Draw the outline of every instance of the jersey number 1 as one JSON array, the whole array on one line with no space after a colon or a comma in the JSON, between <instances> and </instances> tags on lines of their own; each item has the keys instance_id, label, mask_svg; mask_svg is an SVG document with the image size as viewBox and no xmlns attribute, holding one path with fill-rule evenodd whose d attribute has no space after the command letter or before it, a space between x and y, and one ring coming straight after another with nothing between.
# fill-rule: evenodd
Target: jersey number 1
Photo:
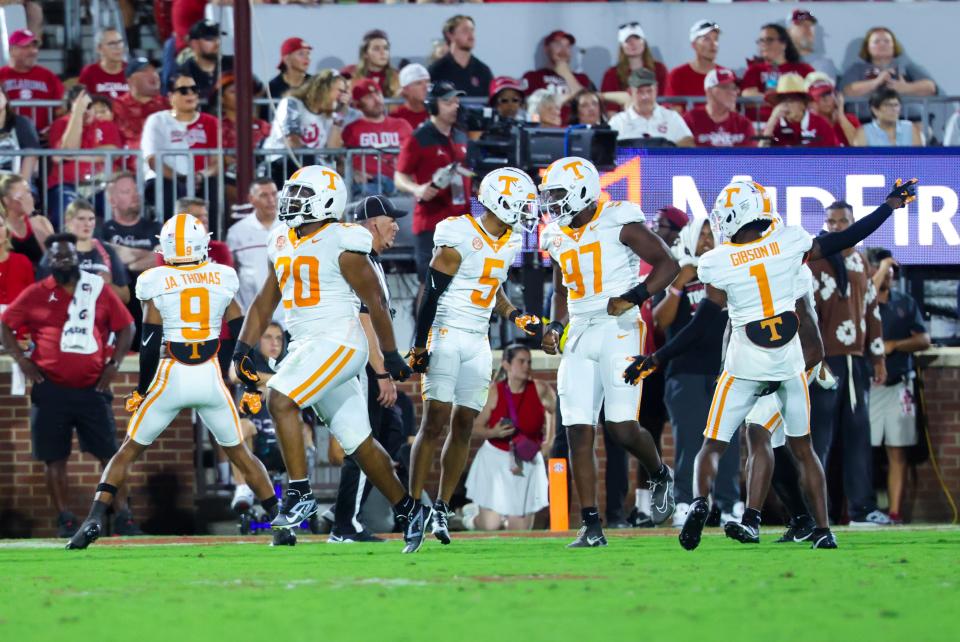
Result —
<instances>
[{"instance_id":1,"label":"jersey number 1","mask_svg":"<svg viewBox=\"0 0 960 642\"><path fill-rule=\"evenodd\" d=\"M285 298L281 301L284 308L289 309L295 305L299 307L310 307L318 304L320 300L319 269L319 261L315 256L302 255L292 259L287 256L279 257L276 262L276 266L280 269L279 288L282 294L286 284L292 273L293 277L293 300ZM306 267L306 274L303 273Z\"/></svg>"},{"instance_id":2,"label":"jersey number 1","mask_svg":"<svg viewBox=\"0 0 960 642\"><path fill-rule=\"evenodd\" d=\"M749 273L757 282L760 294L762 309L762 314L765 319L771 317L775 314L767 273L764 264L761 263L750 266Z\"/></svg>"},{"instance_id":3,"label":"jersey number 1","mask_svg":"<svg viewBox=\"0 0 960 642\"><path fill-rule=\"evenodd\" d=\"M580 266L579 256L576 250L570 249L560 255L560 262L565 284L568 290L569 298L575 300L582 298L587 294ZM585 245L579 248L579 254L592 254L593 280L593 294L598 294L602 292L602 266L600 242L596 241Z\"/></svg>"}]
</instances>

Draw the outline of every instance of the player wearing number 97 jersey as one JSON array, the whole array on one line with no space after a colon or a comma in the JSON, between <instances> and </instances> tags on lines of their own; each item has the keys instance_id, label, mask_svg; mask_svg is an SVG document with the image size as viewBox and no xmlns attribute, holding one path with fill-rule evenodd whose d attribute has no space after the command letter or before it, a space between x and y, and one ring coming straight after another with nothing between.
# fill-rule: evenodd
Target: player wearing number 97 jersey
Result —
<instances>
[{"instance_id":1,"label":"player wearing number 97 jersey","mask_svg":"<svg viewBox=\"0 0 960 642\"><path fill-rule=\"evenodd\" d=\"M561 412L571 445L571 468L583 509L583 527L571 547L606 545L597 510L596 466L593 453L594 433L602 404L605 409L606 426L611 435L642 463L653 484L652 518L658 524L670 517L674 509L672 472L661 461L651 434L638 424L640 390L625 384L619 374L634 352L643 344L646 329L637 309L644 300L669 284L680 269L664 243L648 229L640 206L626 202L600 203L600 182L596 168L586 158L568 157L556 161L547 168L540 187L541 210L552 218L541 236L541 248L549 252L554 264L554 292L550 325L544 335L543 349L551 354L556 353L563 329L569 319L569 327L558 373L558 389ZM639 274L641 259L654 266L646 281L641 283Z\"/></svg>"},{"instance_id":2,"label":"player wearing number 97 jersey","mask_svg":"<svg viewBox=\"0 0 960 642\"><path fill-rule=\"evenodd\" d=\"M268 514L276 514L278 502L265 469L247 448L242 439L237 409L222 376L217 356L222 320L226 320L233 336L239 334L242 321L241 310L234 298L239 288L239 280L234 269L207 261L208 234L200 221L188 214L176 214L163 226L159 238L165 265L145 271L137 281L136 296L143 304L144 319L140 355L140 375L137 388L127 400L126 407L132 414L124 444L106 467L89 516L66 548L85 548L100 535L105 511L125 479L130 466L157 438L183 408L195 409L230 459L241 471Z\"/></svg>"}]
</instances>

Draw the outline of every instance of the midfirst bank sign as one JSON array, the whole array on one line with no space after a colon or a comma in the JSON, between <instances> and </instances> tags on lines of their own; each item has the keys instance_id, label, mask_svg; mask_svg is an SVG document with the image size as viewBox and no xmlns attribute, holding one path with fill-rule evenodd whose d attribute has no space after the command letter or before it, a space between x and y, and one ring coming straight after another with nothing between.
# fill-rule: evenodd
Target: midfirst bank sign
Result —
<instances>
[{"instance_id":1,"label":"midfirst bank sign","mask_svg":"<svg viewBox=\"0 0 960 642\"><path fill-rule=\"evenodd\" d=\"M790 225L800 224L813 235L823 230L826 207L837 200L849 202L857 218L869 213L882 202L896 178L919 178L921 183L917 200L900 210L867 240L866 245L887 247L904 264L957 265L960 261L960 197L960 150L945 148L898 150L885 149L781 150L719 150L629 149L619 150L617 169L603 174L602 185L608 197L640 203L649 216L664 205L674 205L691 215L708 213L718 193L730 180L743 179L756 180L775 196L777 209Z\"/></svg>"}]
</instances>

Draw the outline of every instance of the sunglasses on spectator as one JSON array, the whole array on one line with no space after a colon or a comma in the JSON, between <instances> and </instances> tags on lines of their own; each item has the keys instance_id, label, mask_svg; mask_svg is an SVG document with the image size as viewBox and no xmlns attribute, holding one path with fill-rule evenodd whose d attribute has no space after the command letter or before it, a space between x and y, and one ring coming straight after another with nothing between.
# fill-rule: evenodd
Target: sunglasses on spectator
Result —
<instances>
[{"instance_id":1,"label":"sunglasses on spectator","mask_svg":"<svg viewBox=\"0 0 960 642\"><path fill-rule=\"evenodd\" d=\"M192 85L188 86L184 86L176 87L172 90L177 93L184 96L192 94L198 94L198 90L197 85Z\"/></svg>"},{"instance_id":2,"label":"sunglasses on spectator","mask_svg":"<svg viewBox=\"0 0 960 642\"><path fill-rule=\"evenodd\" d=\"M763 38L759 38L756 40L756 44L771 44L775 42L781 42L780 38L774 37L765 37Z\"/></svg>"}]
</instances>

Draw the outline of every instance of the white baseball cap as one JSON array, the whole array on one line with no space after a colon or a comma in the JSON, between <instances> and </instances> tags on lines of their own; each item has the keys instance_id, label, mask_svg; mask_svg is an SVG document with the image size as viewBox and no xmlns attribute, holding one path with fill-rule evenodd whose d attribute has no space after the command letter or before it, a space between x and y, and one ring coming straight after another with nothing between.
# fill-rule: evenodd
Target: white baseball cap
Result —
<instances>
[{"instance_id":1,"label":"white baseball cap","mask_svg":"<svg viewBox=\"0 0 960 642\"><path fill-rule=\"evenodd\" d=\"M620 25L618 29L618 40L621 45L625 43L629 37L636 36L642 39L646 40L645 34L640 24L640 23L634 21Z\"/></svg>"},{"instance_id":2,"label":"white baseball cap","mask_svg":"<svg viewBox=\"0 0 960 642\"><path fill-rule=\"evenodd\" d=\"M422 80L430 80L430 76L428 70L422 65L418 63L412 63L403 67L399 73L399 82L402 89L414 82Z\"/></svg>"},{"instance_id":3,"label":"white baseball cap","mask_svg":"<svg viewBox=\"0 0 960 642\"><path fill-rule=\"evenodd\" d=\"M698 38L708 34L713 31L720 32L720 26L715 22L707 20L697 20L691 27L689 33L690 43L694 42Z\"/></svg>"},{"instance_id":4,"label":"white baseball cap","mask_svg":"<svg viewBox=\"0 0 960 642\"><path fill-rule=\"evenodd\" d=\"M721 84L732 84L736 85L737 81L736 74L731 70L721 67L715 67L705 76L704 87L705 91Z\"/></svg>"}]
</instances>

